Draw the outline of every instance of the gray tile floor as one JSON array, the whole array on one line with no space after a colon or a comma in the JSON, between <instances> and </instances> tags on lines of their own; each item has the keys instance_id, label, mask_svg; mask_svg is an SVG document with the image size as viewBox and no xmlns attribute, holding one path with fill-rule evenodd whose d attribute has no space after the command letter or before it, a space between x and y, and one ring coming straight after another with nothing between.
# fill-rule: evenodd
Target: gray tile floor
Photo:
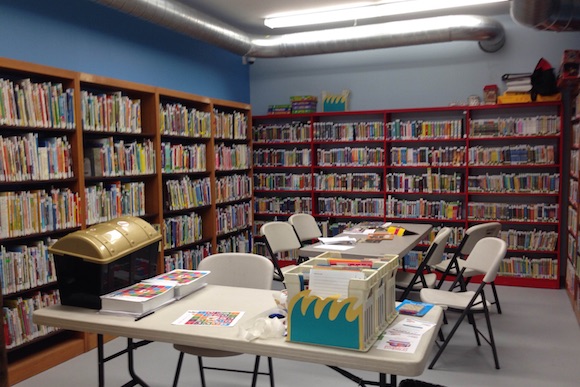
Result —
<instances>
[{"instance_id":1,"label":"gray tile floor","mask_svg":"<svg viewBox=\"0 0 580 387\"><path fill-rule=\"evenodd\" d=\"M476 346L473 332L468 324L463 324L433 370L427 370L417 379L447 386L498 386L521 387L550 386L567 387L580 386L580 327L572 311L569 300L564 290L498 287L503 314L492 314L492 323L497 341L501 370L494 369L492 354L488 345ZM97 351L91 351L16 385L16 387L28 387L97 386ZM276 387L316 386L321 387L357 386L325 366L278 359L274 359ZM153 343L138 350L136 355L137 373L151 386L171 386L178 355L171 345L162 343ZM250 386L251 376L222 372L208 371L206 375L208 387L219 387ZM106 386L120 386L128 381L125 357L120 357L106 364ZM196 360L186 355L180 386L200 386ZM235 366L250 368L253 358L249 354L219 360L219 365ZM123 346L125 339L116 339L105 346L108 355ZM376 380L374 373L353 371L363 378ZM269 386L267 378L262 376L258 382L258 387ZM450 323L454 316L449 313Z\"/></svg>"}]
</instances>

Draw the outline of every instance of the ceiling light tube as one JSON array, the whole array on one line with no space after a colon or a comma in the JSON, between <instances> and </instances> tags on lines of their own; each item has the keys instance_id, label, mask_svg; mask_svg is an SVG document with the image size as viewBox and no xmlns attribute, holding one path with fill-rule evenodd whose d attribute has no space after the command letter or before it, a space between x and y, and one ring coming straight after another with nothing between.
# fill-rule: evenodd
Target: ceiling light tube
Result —
<instances>
[{"instance_id":1,"label":"ceiling light tube","mask_svg":"<svg viewBox=\"0 0 580 387\"><path fill-rule=\"evenodd\" d=\"M273 29L278 28L294 27L329 23L383 17L455 8L462 8L472 6L494 3L505 2L510 0L447 0L443 1L427 0L410 0L408 1L397 1L375 5L315 12L300 14L292 14L267 17L264 22L266 26Z\"/></svg>"}]
</instances>

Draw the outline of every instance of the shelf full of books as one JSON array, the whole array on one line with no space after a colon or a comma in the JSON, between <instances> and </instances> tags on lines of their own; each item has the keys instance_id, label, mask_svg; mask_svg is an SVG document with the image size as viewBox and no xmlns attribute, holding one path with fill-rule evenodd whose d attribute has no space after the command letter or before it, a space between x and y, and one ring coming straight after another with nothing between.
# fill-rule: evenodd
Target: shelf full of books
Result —
<instances>
[{"instance_id":1,"label":"shelf full of books","mask_svg":"<svg viewBox=\"0 0 580 387\"><path fill-rule=\"evenodd\" d=\"M82 188L79 182L82 169L76 164L80 157L79 148L81 140L77 127L79 110L78 97L79 90L75 89L75 73L3 59L0 63L0 178L0 278L2 286L2 306L5 348L0 349L5 352L9 365L9 382L15 383L21 380L20 371L30 365L21 358L30 352L32 363L42 356L42 343L60 333L51 328L34 324L31 319L34 309L59 302L54 260L47 248L58 238L83 226ZM60 342L82 352L82 341L67 335ZM70 355L63 354L59 361L69 360Z\"/></svg>"},{"instance_id":2,"label":"shelf full of books","mask_svg":"<svg viewBox=\"0 0 580 387\"><path fill-rule=\"evenodd\" d=\"M94 340L87 340L84 335L55 332L29 324L30 305L37 307L59 302L53 259L46 247L66 234L126 215L138 216L155 226L164 237L157 267L166 272L176 269L194 269L205 256L220 251L249 251L251 242L252 186L251 138L250 134L251 110L248 104L209 98L188 93L1 58L0 68L0 205L4 209L0 215L0 242L3 312L9 319L7 343L10 383L15 383L43 370L35 366L46 352L38 348L63 348L62 356L51 357L50 367L94 347ZM20 326L28 326L28 330L16 330Z\"/></svg>"},{"instance_id":3,"label":"shelf full of books","mask_svg":"<svg viewBox=\"0 0 580 387\"><path fill-rule=\"evenodd\" d=\"M502 222L501 236L510 246L497 283L510 285L555 288L559 286L561 197L563 143L562 132L562 105L558 102L499 105L461 106L313 114L254 116L254 208L256 225L274 219L282 220L296 212L308 212L327 225L329 232L337 232L358 222L370 220L431 223L435 228L451 227L454 231L450 246L459 242L465 230L474 224L492 221ZM427 239L407 260L419 262L429 244Z\"/></svg>"}]
</instances>

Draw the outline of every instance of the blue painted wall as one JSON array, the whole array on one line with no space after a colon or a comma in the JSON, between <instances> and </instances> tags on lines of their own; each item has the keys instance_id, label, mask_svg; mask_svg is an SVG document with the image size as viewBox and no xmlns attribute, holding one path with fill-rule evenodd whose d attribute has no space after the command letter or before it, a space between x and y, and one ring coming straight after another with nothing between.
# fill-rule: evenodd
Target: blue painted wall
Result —
<instances>
[{"instance_id":1,"label":"blue painted wall","mask_svg":"<svg viewBox=\"0 0 580 387\"><path fill-rule=\"evenodd\" d=\"M249 66L242 64L241 57L224 50L126 15L87 0L1 0L0 5L0 56L40 64L177 90L216 98L249 103Z\"/></svg>"}]
</instances>

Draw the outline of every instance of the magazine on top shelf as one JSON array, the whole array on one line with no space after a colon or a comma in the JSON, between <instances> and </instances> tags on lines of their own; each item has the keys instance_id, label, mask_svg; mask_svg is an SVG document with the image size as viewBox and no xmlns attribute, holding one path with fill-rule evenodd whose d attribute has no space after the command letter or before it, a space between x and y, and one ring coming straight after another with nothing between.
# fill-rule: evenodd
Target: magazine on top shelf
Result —
<instances>
[{"instance_id":1,"label":"magazine on top shelf","mask_svg":"<svg viewBox=\"0 0 580 387\"><path fill-rule=\"evenodd\" d=\"M178 300L194 292L207 285L207 281L210 271L204 271L180 269L176 269L162 274L143 281L153 283L174 285L174 297Z\"/></svg>"},{"instance_id":2,"label":"magazine on top shelf","mask_svg":"<svg viewBox=\"0 0 580 387\"><path fill-rule=\"evenodd\" d=\"M155 310L175 300L174 294L175 284L167 283L141 282L101 296L100 296L102 305L100 312L104 313L123 314L138 316Z\"/></svg>"}]
</instances>

